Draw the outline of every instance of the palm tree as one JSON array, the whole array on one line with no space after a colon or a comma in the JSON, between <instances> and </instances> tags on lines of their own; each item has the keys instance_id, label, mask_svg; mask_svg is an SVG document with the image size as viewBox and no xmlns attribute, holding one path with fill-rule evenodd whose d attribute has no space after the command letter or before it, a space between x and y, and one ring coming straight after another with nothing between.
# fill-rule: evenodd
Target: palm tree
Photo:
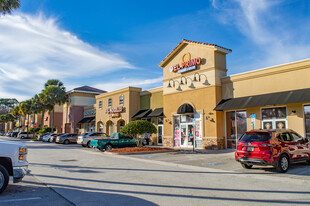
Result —
<instances>
[{"instance_id":1,"label":"palm tree","mask_svg":"<svg viewBox=\"0 0 310 206\"><path fill-rule=\"evenodd\" d=\"M11 13L13 9L16 9L20 7L20 1L18 0L0 0L0 14L3 14L4 15L8 13L8 14L12 14Z\"/></svg>"},{"instance_id":2,"label":"palm tree","mask_svg":"<svg viewBox=\"0 0 310 206\"><path fill-rule=\"evenodd\" d=\"M18 119L19 125L18 123L19 127L19 132L20 130L20 115L21 115L19 111L19 106L15 106L12 111L11 114L15 117L13 118Z\"/></svg>"},{"instance_id":3,"label":"palm tree","mask_svg":"<svg viewBox=\"0 0 310 206\"><path fill-rule=\"evenodd\" d=\"M50 79L52 80L48 80L45 85L45 89L43 90L44 100L48 105L52 105L52 131L54 131L54 112L55 114L54 108L56 104L58 104L60 105L66 102L66 92L62 82L58 80L54 79Z\"/></svg>"},{"instance_id":4,"label":"palm tree","mask_svg":"<svg viewBox=\"0 0 310 206\"><path fill-rule=\"evenodd\" d=\"M20 111L21 111L23 115L27 115L28 116L27 123L27 138L28 138L29 122L29 117L32 111L31 112L32 103L31 99L29 100L23 101L20 105Z\"/></svg>"}]
</instances>

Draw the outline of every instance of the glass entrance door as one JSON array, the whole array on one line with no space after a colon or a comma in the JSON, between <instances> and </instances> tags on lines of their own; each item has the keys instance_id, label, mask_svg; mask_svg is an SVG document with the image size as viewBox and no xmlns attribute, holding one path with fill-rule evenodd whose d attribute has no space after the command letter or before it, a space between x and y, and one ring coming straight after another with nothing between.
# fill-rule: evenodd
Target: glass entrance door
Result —
<instances>
[{"instance_id":1,"label":"glass entrance door","mask_svg":"<svg viewBox=\"0 0 310 206\"><path fill-rule=\"evenodd\" d=\"M181 138L181 146L184 147L192 146L193 142L194 132L194 128L193 124L189 123L187 124L181 124L181 136L180 134Z\"/></svg>"}]
</instances>

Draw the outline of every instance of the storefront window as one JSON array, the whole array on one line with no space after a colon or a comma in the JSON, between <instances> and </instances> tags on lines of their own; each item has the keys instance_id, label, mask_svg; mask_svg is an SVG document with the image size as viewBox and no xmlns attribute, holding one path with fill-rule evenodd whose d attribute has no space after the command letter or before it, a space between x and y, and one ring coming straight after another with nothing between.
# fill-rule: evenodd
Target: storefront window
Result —
<instances>
[{"instance_id":1,"label":"storefront window","mask_svg":"<svg viewBox=\"0 0 310 206\"><path fill-rule=\"evenodd\" d=\"M287 115L286 111L286 107L276 107L272 108L263 108L262 111L262 128L265 129L286 129L287 127L287 121L286 119Z\"/></svg>"},{"instance_id":2,"label":"storefront window","mask_svg":"<svg viewBox=\"0 0 310 206\"><path fill-rule=\"evenodd\" d=\"M103 132L103 123L100 123L99 126L99 131L102 132Z\"/></svg>"},{"instance_id":3,"label":"storefront window","mask_svg":"<svg viewBox=\"0 0 310 206\"><path fill-rule=\"evenodd\" d=\"M278 107L276 108L266 108L262 109L262 117L263 121L265 119L277 119L286 118L286 107Z\"/></svg>"},{"instance_id":4,"label":"storefront window","mask_svg":"<svg viewBox=\"0 0 310 206\"><path fill-rule=\"evenodd\" d=\"M226 119L227 117L227 148L236 148L236 142L247 130L247 115L246 111L233 111L231 112L227 112Z\"/></svg>"},{"instance_id":5,"label":"storefront window","mask_svg":"<svg viewBox=\"0 0 310 206\"><path fill-rule=\"evenodd\" d=\"M196 113L194 114L178 115L174 115L173 118L174 138L174 146L177 147L192 147L194 143L194 139L195 141L195 147L197 148L201 148L202 146L201 115L200 113Z\"/></svg>"},{"instance_id":6,"label":"storefront window","mask_svg":"<svg viewBox=\"0 0 310 206\"><path fill-rule=\"evenodd\" d=\"M305 105L304 107L304 111L305 127L306 137L309 138L310 138L310 105Z\"/></svg>"}]
</instances>

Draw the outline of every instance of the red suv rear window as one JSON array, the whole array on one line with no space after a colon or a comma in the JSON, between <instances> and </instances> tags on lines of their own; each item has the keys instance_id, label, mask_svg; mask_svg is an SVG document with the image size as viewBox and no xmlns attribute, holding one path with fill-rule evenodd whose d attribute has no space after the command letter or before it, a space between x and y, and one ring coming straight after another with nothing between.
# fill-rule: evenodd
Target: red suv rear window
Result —
<instances>
[{"instance_id":1,"label":"red suv rear window","mask_svg":"<svg viewBox=\"0 0 310 206\"><path fill-rule=\"evenodd\" d=\"M271 139L271 135L269 133L263 132L248 132L250 133L245 133L239 140L239 141L246 142L262 142L269 141Z\"/></svg>"}]
</instances>

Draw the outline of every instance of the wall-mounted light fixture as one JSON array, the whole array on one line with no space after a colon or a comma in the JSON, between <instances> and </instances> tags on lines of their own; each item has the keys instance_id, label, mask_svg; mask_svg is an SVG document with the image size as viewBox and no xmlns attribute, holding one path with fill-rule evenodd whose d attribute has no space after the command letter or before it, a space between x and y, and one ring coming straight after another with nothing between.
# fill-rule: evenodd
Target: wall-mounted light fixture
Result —
<instances>
[{"instance_id":1,"label":"wall-mounted light fixture","mask_svg":"<svg viewBox=\"0 0 310 206\"><path fill-rule=\"evenodd\" d=\"M205 85L210 85L210 84L207 79L207 76L204 74L199 74L197 71L194 75L194 79L193 80L194 82L198 82L199 80L199 83L202 79L201 76L205 77L205 81L202 83ZM197 81L196 75L198 75L198 79Z\"/></svg>"},{"instance_id":2,"label":"wall-mounted light fixture","mask_svg":"<svg viewBox=\"0 0 310 206\"><path fill-rule=\"evenodd\" d=\"M290 114L291 115L296 115L296 110L292 110Z\"/></svg>"},{"instance_id":3,"label":"wall-mounted light fixture","mask_svg":"<svg viewBox=\"0 0 310 206\"><path fill-rule=\"evenodd\" d=\"M170 83L172 80L174 89L176 85L174 84L177 83L178 83L178 88L177 86L176 90L181 91L182 91L181 87L180 86L180 82L178 80L174 80L170 79L168 84L167 88L172 88L171 84Z\"/></svg>"},{"instance_id":4,"label":"wall-mounted light fixture","mask_svg":"<svg viewBox=\"0 0 310 206\"><path fill-rule=\"evenodd\" d=\"M193 85L193 81L190 77L186 77L182 76L181 78L180 85L184 85L184 83L185 82L185 85L187 85L187 80L190 80L191 82L190 86L188 87L191 88L195 88L194 83ZM184 81L183 83L183 77L185 81Z\"/></svg>"}]
</instances>

